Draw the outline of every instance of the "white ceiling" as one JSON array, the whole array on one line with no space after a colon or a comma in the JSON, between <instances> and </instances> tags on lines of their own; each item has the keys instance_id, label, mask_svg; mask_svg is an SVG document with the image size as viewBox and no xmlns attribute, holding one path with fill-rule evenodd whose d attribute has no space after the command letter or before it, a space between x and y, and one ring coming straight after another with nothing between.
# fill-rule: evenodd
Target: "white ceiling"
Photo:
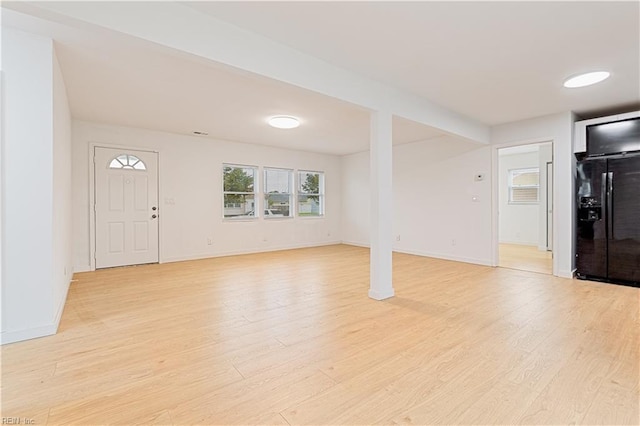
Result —
<instances>
[{"instance_id":1,"label":"white ceiling","mask_svg":"<svg viewBox=\"0 0 640 426\"><path fill-rule=\"evenodd\" d=\"M356 150L367 150L368 136L368 112L340 101L274 81L251 75L237 73L221 67L146 49L123 46L102 45L97 49L58 43L57 52L66 83L73 116L81 120L96 121L187 134L197 131L207 132L213 138L246 142L333 154L343 154ZM266 124L268 116L293 114L301 118L301 127L291 130L274 129Z\"/></svg>"},{"instance_id":2,"label":"white ceiling","mask_svg":"<svg viewBox=\"0 0 640 426\"><path fill-rule=\"evenodd\" d=\"M80 120L94 121L187 134L197 131L207 132L211 138L253 143L285 148L340 155L363 151L369 149L369 111L333 98L252 74L238 72L216 64L194 58L176 56L166 52L127 45L103 44L83 47L72 44L57 43L56 50L64 75L73 116ZM414 122L396 117L394 121L394 144L400 144L442 136L441 132ZM300 118L301 126L291 130L276 129L267 125L267 119L274 115L294 115Z\"/></svg>"},{"instance_id":3,"label":"white ceiling","mask_svg":"<svg viewBox=\"0 0 640 426\"><path fill-rule=\"evenodd\" d=\"M422 96L489 125L569 110L585 113L640 104L639 77L640 48L638 3L540 3L294 2L200 2L184 5L266 36L344 68ZM88 25L64 25L17 13L4 7L30 11L16 3L3 3L3 24L54 38L74 118L186 134L202 130L214 138L341 155L369 149L368 111L355 105L130 37ZM441 131L404 119L394 117L394 144L423 140L451 141ZM580 90L561 88L563 77L580 71L601 68L610 69L613 77L602 84ZM300 116L303 126L287 132L265 126L266 118L279 113Z\"/></svg>"},{"instance_id":4,"label":"white ceiling","mask_svg":"<svg viewBox=\"0 0 640 426\"><path fill-rule=\"evenodd\" d=\"M436 103L490 125L514 121L569 110L586 115L603 110L640 104L640 2L590 2L580 1L500 2L285 2L260 1L256 2L192 2L190 6L217 18L258 33L329 62L368 77L422 96ZM610 79L601 84L580 90L562 88L563 79L571 75L600 68L612 72Z\"/></svg>"},{"instance_id":5,"label":"white ceiling","mask_svg":"<svg viewBox=\"0 0 640 426\"><path fill-rule=\"evenodd\" d=\"M73 118L81 120L151 129L190 135L195 131L207 132L210 138L254 143L284 148L340 155L369 150L369 112L362 108L336 99L270 79L244 72L194 56L164 48L125 35L102 31L95 32L46 21L9 10L3 10L3 24L51 37L55 40L56 53L63 73ZM394 145L445 136L441 131L394 116ZM301 127L291 130L273 129L265 123L268 117L281 114L294 115L301 119Z\"/></svg>"}]
</instances>

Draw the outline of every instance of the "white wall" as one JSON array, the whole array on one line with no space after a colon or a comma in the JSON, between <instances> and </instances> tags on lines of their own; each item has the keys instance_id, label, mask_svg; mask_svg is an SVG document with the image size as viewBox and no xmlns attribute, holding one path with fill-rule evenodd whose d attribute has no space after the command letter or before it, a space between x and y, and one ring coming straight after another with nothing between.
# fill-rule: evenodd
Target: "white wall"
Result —
<instances>
[{"instance_id":1,"label":"white wall","mask_svg":"<svg viewBox=\"0 0 640 426\"><path fill-rule=\"evenodd\" d=\"M370 222L370 210L371 200L370 193L371 189L370 180L370 160L369 151L350 155L343 156L341 161L342 169L341 176L342 174L341 195L342 199L341 224L341 233L342 241L348 244L369 246Z\"/></svg>"},{"instance_id":2,"label":"white wall","mask_svg":"<svg viewBox=\"0 0 640 426\"><path fill-rule=\"evenodd\" d=\"M92 143L102 146L121 146L158 151L160 176L160 235L161 243L160 262L166 262L233 254L301 247L340 242L341 178L340 157L235 142L79 121L73 121L73 186L74 270L90 270L90 148ZM325 171L326 205L325 218L266 219L262 218L254 221L223 221L222 216L222 163L242 164ZM208 245L208 239L212 239L212 245Z\"/></svg>"},{"instance_id":3,"label":"white wall","mask_svg":"<svg viewBox=\"0 0 640 426\"><path fill-rule=\"evenodd\" d=\"M53 65L53 292L55 320L57 324L62 314L67 293L73 272L72 223L71 138L71 117L65 84L56 55L54 50Z\"/></svg>"},{"instance_id":4,"label":"white wall","mask_svg":"<svg viewBox=\"0 0 640 426\"><path fill-rule=\"evenodd\" d=\"M574 114L569 112L555 114L492 127L491 141L494 146L498 145L553 141L554 178L555 182L554 193L554 271L557 275L565 277L572 277L575 263L574 254L575 231L574 226L574 197L575 161L572 150L573 124L575 120ZM497 222L493 225L497 228Z\"/></svg>"},{"instance_id":5,"label":"white wall","mask_svg":"<svg viewBox=\"0 0 640 426\"><path fill-rule=\"evenodd\" d=\"M63 302L62 294L69 281L57 273L63 266L69 235L65 234L65 222L68 230L69 217L65 216L69 210L67 203L69 188L67 151L63 147L68 146L68 109L65 96L61 96L64 86L58 77L54 85L54 53L52 40L3 27L2 36L4 127L3 131L2 242L2 344L55 333L57 326L56 314ZM54 157L59 162L54 174ZM62 148L54 148L54 139ZM56 225L63 226L60 230L53 231ZM53 252L62 248L63 253ZM54 137L54 120L56 129Z\"/></svg>"},{"instance_id":6,"label":"white wall","mask_svg":"<svg viewBox=\"0 0 640 426\"><path fill-rule=\"evenodd\" d=\"M538 245L539 235L539 228L540 204L510 204L509 200L508 179L509 171L513 169L532 168L539 168L539 157L538 150L534 152L499 155L499 242L504 243L528 245ZM545 169L539 169L542 175ZM540 194L541 199L540 203L543 203L542 194Z\"/></svg>"},{"instance_id":7,"label":"white wall","mask_svg":"<svg viewBox=\"0 0 640 426\"><path fill-rule=\"evenodd\" d=\"M427 141L394 146L393 153L393 202L394 206L393 228L394 250L402 252L482 264L491 264L491 182L490 175L491 151L490 147L446 137ZM342 228L343 241L352 244L368 246L369 242L369 151L343 157ZM482 173L486 178L482 181L474 181L475 173Z\"/></svg>"},{"instance_id":8,"label":"white wall","mask_svg":"<svg viewBox=\"0 0 640 426\"><path fill-rule=\"evenodd\" d=\"M553 141L554 185L554 271L558 276L571 277L574 269L574 224L573 185L575 174L575 161L572 151L572 132L575 116L569 112L556 114L492 127L492 146L488 147L461 142L454 143L435 140L403 145L394 147L394 236L399 234L401 238L394 245L394 250L483 264L491 264L497 261L497 245L493 246L492 228L498 231L498 216L491 213L498 210L498 192L493 193L492 172L494 158L497 162L497 146L510 146L528 143ZM367 152L343 157L342 230L343 242L368 246L369 168ZM486 177L483 182L473 182L473 174L485 172ZM480 198L478 203L470 201L472 196Z\"/></svg>"},{"instance_id":9,"label":"white wall","mask_svg":"<svg viewBox=\"0 0 640 426\"><path fill-rule=\"evenodd\" d=\"M51 277L52 269L52 194L51 187L52 165L52 62L53 46L51 40L3 28L2 33L3 68L5 80L5 131L3 164L4 176L3 201L3 222L4 245L3 252L2 323L3 343L9 333L28 333L29 329L44 328L51 324L53 316Z\"/></svg>"}]
</instances>

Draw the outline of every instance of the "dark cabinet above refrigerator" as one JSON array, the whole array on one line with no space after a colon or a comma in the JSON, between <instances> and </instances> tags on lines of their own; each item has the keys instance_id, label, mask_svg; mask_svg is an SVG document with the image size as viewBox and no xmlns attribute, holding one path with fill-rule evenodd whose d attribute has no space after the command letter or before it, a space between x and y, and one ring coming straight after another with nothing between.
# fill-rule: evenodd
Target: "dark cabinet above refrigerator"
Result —
<instances>
[{"instance_id":1,"label":"dark cabinet above refrigerator","mask_svg":"<svg viewBox=\"0 0 640 426\"><path fill-rule=\"evenodd\" d=\"M640 117L625 120L599 124L590 125L586 127L586 156L599 156L610 155L640 151Z\"/></svg>"}]
</instances>

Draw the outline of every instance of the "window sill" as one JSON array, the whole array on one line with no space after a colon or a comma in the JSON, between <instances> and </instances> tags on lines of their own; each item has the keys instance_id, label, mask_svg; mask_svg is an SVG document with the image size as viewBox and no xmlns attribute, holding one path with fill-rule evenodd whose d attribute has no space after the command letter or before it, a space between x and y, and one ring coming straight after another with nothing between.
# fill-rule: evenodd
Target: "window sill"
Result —
<instances>
[{"instance_id":1,"label":"window sill","mask_svg":"<svg viewBox=\"0 0 640 426\"><path fill-rule=\"evenodd\" d=\"M229 223L238 222L254 222L258 220L260 218L256 217L248 217L246 218L223 218L223 222Z\"/></svg>"},{"instance_id":2,"label":"window sill","mask_svg":"<svg viewBox=\"0 0 640 426\"><path fill-rule=\"evenodd\" d=\"M252 222L256 222L261 220L272 221L276 222L279 221L285 221L297 219L306 220L317 220L324 219L327 217L324 215L320 216L305 216L283 217L265 217L231 218L222 218L223 223L230 223L239 222L243 223Z\"/></svg>"}]
</instances>

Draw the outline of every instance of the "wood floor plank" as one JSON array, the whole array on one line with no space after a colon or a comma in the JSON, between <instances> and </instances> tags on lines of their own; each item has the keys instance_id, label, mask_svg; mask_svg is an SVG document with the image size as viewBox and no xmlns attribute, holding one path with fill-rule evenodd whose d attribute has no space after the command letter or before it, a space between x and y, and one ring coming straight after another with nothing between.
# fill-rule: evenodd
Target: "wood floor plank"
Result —
<instances>
[{"instance_id":1,"label":"wood floor plank","mask_svg":"<svg viewBox=\"0 0 640 426\"><path fill-rule=\"evenodd\" d=\"M2 346L1 415L34 418L38 424L559 424L638 424L640 289L560 278L513 269L495 268L395 253L393 257L395 297L381 302L367 298L369 250L340 245L155 265L109 269L74 275L58 335Z\"/></svg>"},{"instance_id":2,"label":"wood floor plank","mask_svg":"<svg viewBox=\"0 0 640 426\"><path fill-rule=\"evenodd\" d=\"M515 244L499 243L499 265L502 267L548 274L553 274L553 266L552 253L549 251L540 250L535 246Z\"/></svg>"}]
</instances>

